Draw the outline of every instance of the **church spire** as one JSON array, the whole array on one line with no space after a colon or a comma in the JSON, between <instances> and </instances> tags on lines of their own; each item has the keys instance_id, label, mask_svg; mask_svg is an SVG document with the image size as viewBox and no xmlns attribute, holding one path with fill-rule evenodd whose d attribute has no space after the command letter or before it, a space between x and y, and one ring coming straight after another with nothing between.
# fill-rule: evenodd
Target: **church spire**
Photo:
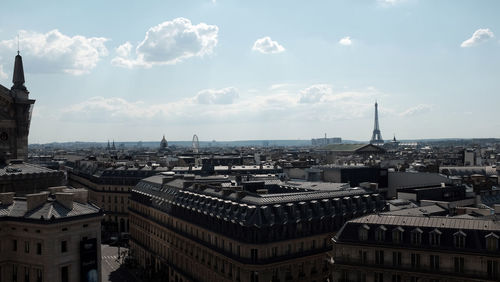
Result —
<instances>
[{"instance_id":1,"label":"church spire","mask_svg":"<svg viewBox=\"0 0 500 282\"><path fill-rule=\"evenodd\" d=\"M11 89L16 89L20 90L27 91L27 90L24 84L25 82L23 66L22 58L20 55L18 50L18 53L15 58L15 62L13 74L13 85Z\"/></svg>"}]
</instances>

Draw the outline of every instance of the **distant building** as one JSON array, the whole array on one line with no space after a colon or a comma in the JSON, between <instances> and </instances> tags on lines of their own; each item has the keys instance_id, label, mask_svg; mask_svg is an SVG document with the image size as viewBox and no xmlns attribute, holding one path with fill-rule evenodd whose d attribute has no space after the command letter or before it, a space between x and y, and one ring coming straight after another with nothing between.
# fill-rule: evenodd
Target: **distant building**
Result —
<instances>
[{"instance_id":1,"label":"distant building","mask_svg":"<svg viewBox=\"0 0 500 282\"><path fill-rule=\"evenodd\" d=\"M377 168L379 167L357 166L324 165L315 166L305 172L308 174L306 179L312 181L316 180L337 183L349 183L351 187L356 187L364 182L377 183L379 188L386 188L388 185L388 173L387 169Z\"/></svg>"},{"instance_id":2,"label":"distant building","mask_svg":"<svg viewBox=\"0 0 500 282\"><path fill-rule=\"evenodd\" d=\"M476 164L476 155L474 150L472 149L465 149L464 152L464 166L475 166Z\"/></svg>"},{"instance_id":3,"label":"distant building","mask_svg":"<svg viewBox=\"0 0 500 282\"><path fill-rule=\"evenodd\" d=\"M342 139L340 137L328 138L324 137L326 138L315 138L311 139L311 144L314 146L322 146L332 144L340 144L342 143Z\"/></svg>"},{"instance_id":4,"label":"distant building","mask_svg":"<svg viewBox=\"0 0 500 282\"><path fill-rule=\"evenodd\" d=\"M468 217L448 217L424 215L419 216L388 214L370 215L352 220L346 223L341 231L334 236L332 258L334 273L334 281L476 281L499 281L500 277L499 272L500 254L499 250L500 224L497 220L485 220Z\"/></svg>"},{"instance_id":5,"label":"distant building","mask_svg":"<svg viewBox=\"0 0 500 282\"><path fill-rule=\"evenodd\" d=\"M165 151L167 149L168 145L168 143L165 137L165 135L163 135L163 137L160 143L160 151Z\"/></svg>"},{"instance_id":6,"label":"distant building","mask_svg":"<svg viewBox=\"0 0 500 282\"><path fill-rule=\"evenodd\" d=\"M351 156L361 156L366 158L370 156L374 156L383 154L387 151L381 147L371 144L332 144L324 147L318 150L326 154L326 159L327 163L332 164L336 162L339 158Z\"/></svg>"},{"instance_id":7,"label":"distant building","mask_svg":"<svg viewBox=\"0 0 500 282\"><path fill-rule=\"evenodd\" d=\"M55 187L49 192L42 192L34 194L29 194L24 197L14 197L14 193L0 193L0 281L101 281L101 251L100 224L103 214L100 209L87 201L87 191L82 189L67 189L63 187ZM87 280L93 276L97 280Z\"/></svg>"},{"instance_id":8,"label":"distant building","mask_svg":"<svg viewBox=\"0 0 500 282\"><path fill-rule=\"evenodd\" d=\"M287 182L277 180L251 181L235 181L225 177L203 177L172 175L157 175L142 180L132 191L130 210L130 252L139 265L148 272L148 280L158 276L165 281L237 281L244 282L267 281L328 281L332 281L327 252L331 251L330 239L346 220L371 212L382 211L385 207L385 202L379 194L365 189L348 187L344 184Z\"/></svg>"}]
</instances>

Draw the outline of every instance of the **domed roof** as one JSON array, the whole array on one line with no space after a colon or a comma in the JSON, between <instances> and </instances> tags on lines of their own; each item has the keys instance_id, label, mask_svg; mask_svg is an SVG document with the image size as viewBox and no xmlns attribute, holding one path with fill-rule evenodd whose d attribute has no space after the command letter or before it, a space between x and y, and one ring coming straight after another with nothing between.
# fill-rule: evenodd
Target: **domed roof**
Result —
<instances>
[{"instance_id":1,"label":"domed roof","mask_svg":"<svg viewBox=\"0 0 500 282\"><path fill-rule=\"evenodd\" d=\"M164 134L160 144L160 148L166 148L168 147L168 143L166 139L165 140L165 136Z\"/></svg>"}]
</instances>

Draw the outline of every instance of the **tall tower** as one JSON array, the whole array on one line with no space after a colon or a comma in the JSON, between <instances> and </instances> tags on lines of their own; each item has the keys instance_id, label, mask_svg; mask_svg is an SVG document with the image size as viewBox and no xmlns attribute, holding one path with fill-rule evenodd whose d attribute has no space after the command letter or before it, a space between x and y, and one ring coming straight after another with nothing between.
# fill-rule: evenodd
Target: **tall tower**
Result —
<instances>
[{"instance_id":1,"label":"tall tower","mask_svg":"<svg viewBox=\"0 0 500 282\"><path fill-rule=\"evenodd\" d=\"M370 143L373 144L383 144L384 142L384 140L382 138L379 126L378 115L378 105L376 101L375 106L375 113L374 128L372 136Z\"/></svg>"},{"instance_id":2,"label":"tall tower","mask_svg":"<svg viewBox=\"0 0 500 282\"><path fill-rule=\"evenodd\" d=\"M13 85L10 90L5 87L0 85L0 107L3 111L0 111L0 162L10 159L20 159L27 160L28 154L28 138L32 111L35 100L29 99L29 92L24 84L25 82L22 58L18 52L15 58L13 74Z\"/></svg>"}]
</instances>

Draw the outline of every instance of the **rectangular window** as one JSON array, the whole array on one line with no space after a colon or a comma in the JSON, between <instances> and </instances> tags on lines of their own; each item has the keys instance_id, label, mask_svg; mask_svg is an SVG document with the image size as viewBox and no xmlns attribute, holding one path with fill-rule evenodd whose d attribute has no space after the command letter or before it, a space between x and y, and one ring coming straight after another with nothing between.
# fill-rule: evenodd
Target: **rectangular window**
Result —
<instances>
[{"instance_id":1,"label":"rectangular window","mask_svg":"<svg viewBox=\"0 0 500 282\"><path fill-rule=\"evenodd\" d=\"M496 261L491 260L487 260L487 272L488 278L490 278L495 279L499 277L498 274L498 262Z\"/></svg>"},{"instance_id":2,"label":"rectangular window","mask_svg":"<svg viewBox=\"0 0 500 282\"><path fill-rule=\"evenodd\" d=\"M258 258L258 250L256 249L251 249L251 261L253 262L257 262Z\"/></svg>"},{"instance_id":3,"label":"rectangular window","mask_svg":"<svg viewBox=\"0 0 500 282\"><path fill-rule=\"evenodd\" d=\"M402 280L400 275L392 275L392 282L401 282Z\"/></svg>"},{"instance_id":4,"label":"rectangular window","mask_svg":"<svg viewBox=\"0 0 500 282\"><path fill-rule=\"evenodd\" d=\"M420 245L421 243L421 233L417 232L412 232L411 235L411 243L414 245Z\"/></svg>"},{"instance_id":5,"label":"rectangular window","mask_svg":"<svg viewBox=\"0 0 500 282\"><path fill-rule=\"evenodd\" d=\"M18 281L17 277L18 273L18 267L17 265L13 265L12 276L12 282L16 282Z\"/></svg>"},{"instance_id":6,"label":"rectangular window","mask_svg":"<svg viewBox=\"0 0 500 282\"><path fill-rule=\"evenodd\" d=\"M401 252L393 252L393 266L397 266L395 267L401 266L402 262L402 256Z\"/></svg>"},{"instance_id":7,"label":"rectangular window","mask_svg":"<svg viewBox=\"0 0 500 282\"><path fill-rule=\"evenodd\" d=\"M412 268L414 268L418 269L420 266L420 254L416 254L412 253L411 256L411 264Z\"/></svg>"},{"instance_id":8,"label":"rectangular window","mask_svg":"<svg viewBox=\"0 0 500 282\"><path fill-rule=\"evenodd\" d=\"M15 240L12 240L12 249L13 251L17 251L17 240L13 239Z\"/></svg>"},{"instance_id":9,"label":"rectangular window","mask_svg":"<svg viewBox=\"0 0 500 282\"><path fill-rule=\"evenodd\" d=\"M67 266L65 266L61 268L61 282L69 282L69 267Z\"/></svg>"},{"instance_id":10,"label":"rectangular window","mask_svg":"<svg viewBox=\"0 0 500 282\"><path fill-rule=\"evenodd\" d=\"M251 272L251 277L250 281L252 282L256 282L260 281L258 279L258 272L254 271Z\"/></svg>"},{"instance_id":11,"label":"rectangular window","mask_svg":"<svg viewBox=\"0 0 500 282\"><path fill-rule=\"evenodd\" d=\"M384 251L378 250L376 251L375 252L375 263L381 265L385 264L384 263Z\"/></svg>"},{"instance_id":12,"label":"rectangular window","mask_svg":"<svg viewBox=\"0 0 500 282\"><path fill-rule=\"evenodd\" d=\"M25 241L24 244L25 242L24 247L24 249L25 253L29 253L29 241Z\"/></svg>"},{"instance_id":13,"label":"rectangular window","mask_svg":"<svg viewBox=\"0 0 500 282\"><path fill-rule=\"evenodd\" d=\"M272 257L276 257L278 254L278 248L277 247L273 247L272 250Z\"/></svg>"},{"instance_id":14,"label":"rectangular window","mask_svg":"<svg viewBox=\"0 0 500 282\"><path fill-rule=\"evenodd\" d=\"M36 272L36 282L43 282L43 273L41 269L37 269Z\"/></svg>"},{"instance_id":15,"label":"rectangular window","mask_svg":"<svg viewBox=\"0 0 500 282\"><path fill-rule=\"evenodd\" d=\"M366 264L367 262L367 251L364 251L360 250L359 253L359 258L361 263Z\"/></svg>"},{"instance_id":16,"label":"rectangular window","mask_svg":"<svg viewBox=\"0 0 500 282\"><path fill-rule=\"evenodd\" d=\"M430 268L434 270L439 270L439 264L440 264L439 260L439 256L437 255L430 255Z\"/></svg>"},{"instance_id":17,"label":"rectangular window","mask_svg":"<svg viewBox=\"0 0 500 282\"><path fill-rule=\"evenodd\" d=\"M30 271L29 267L24 267L24 280L25 282L29 282L30 280L30 276L29 278Z\"/></svg>"},{"instance_id":18,"label":"rectangular window","mask_svg":"<svg viewBox=\"0 0 500 282\"><path fill-rule=\"evenodd\" d=\"M384 281L383 274L384 273L375 273L374 276L374 281L377 282L382 282Z\"/></svg>"},{"instance_id":19,"label":"rectangular window","mask_svg":"<svg viewBox=\"0 0 500 282\"><path fill-rule=\"evenodd\" d=\"M61 241L61 252L63 253L67 252L67 241Z\"/></svg>"},{"instance_id":20,"label":"rectangular window","mask_svg":"<svg viewBox=\"0 0 500 282\"><path fill-rule=\"evenodd\" d=\"M454 269L456 273L464 273L464 258L462 257L455 257L454 260Z\"/></svg>"}]
</instances>

